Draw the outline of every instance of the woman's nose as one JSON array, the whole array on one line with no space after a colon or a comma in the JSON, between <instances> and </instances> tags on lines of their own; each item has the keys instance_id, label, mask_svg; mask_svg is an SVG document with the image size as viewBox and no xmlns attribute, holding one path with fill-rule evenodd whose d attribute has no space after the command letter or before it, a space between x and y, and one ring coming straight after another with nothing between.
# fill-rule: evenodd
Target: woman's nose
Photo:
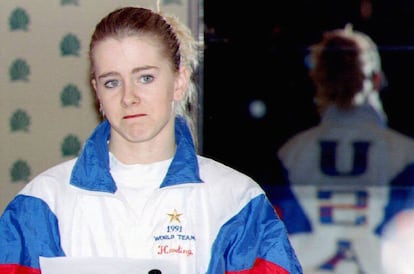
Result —
<instances>
[{"instance_id":1,"label":"woman's nose","mask_svg":"<svg viewBox=\"0 0 414 274\"><path fill-rule=\"evenodd\" d=\"M123 106L127 107L127 106L135 104L139 102L139 97L135 86L131 84L126 84L124 87L122 102Z\"/></svg>"}]
</instances>

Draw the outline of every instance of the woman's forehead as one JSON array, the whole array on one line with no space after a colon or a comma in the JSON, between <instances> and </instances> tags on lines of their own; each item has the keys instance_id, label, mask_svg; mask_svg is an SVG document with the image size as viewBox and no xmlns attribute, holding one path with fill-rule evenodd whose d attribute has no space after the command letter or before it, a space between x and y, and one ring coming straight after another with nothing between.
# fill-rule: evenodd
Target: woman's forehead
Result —
<instances>
[{"instance_id":1,"label":"woman's forehead","mask_svg":"<svg viewBox=\"0 0 414 274\"><path fill-rule=\"evenodd\" d=\"M130 58L135 58L137 57L142 58L146 57L145 59L152 57L159 57L161 54L161 47L152 38L144 37L146 38L132 36L134 37L126 37L121 39L109 38L103 40L96 44L93 51L93 55L97 62L103 56L113 57L113 59L125 57Z\"/></svg>"}]
</instances>

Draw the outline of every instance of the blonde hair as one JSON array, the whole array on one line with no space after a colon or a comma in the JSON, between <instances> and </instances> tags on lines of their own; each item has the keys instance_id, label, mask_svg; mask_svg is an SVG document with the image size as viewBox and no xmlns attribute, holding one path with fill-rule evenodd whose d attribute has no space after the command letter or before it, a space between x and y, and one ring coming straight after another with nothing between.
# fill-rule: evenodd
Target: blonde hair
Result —
<instances>
[{"instance_id":1,"label":"blonde hair","mask_svg":"<svg viewBox=\"0 0 414 274\"><path fill-rule=\"evenodd\" d=\"M199 109L198 98L198 88L194 77L199 64L200 51L202 48L202 44L194 39L190 29L186 25L182 24L176 16L171 15L160 12L172 28L179 42L179 49L181 56L180 65L187 68L192 78L189 83L187 91L183 100L176 104L176 113L186 118L193 134L194 140L197 143L198 138L196 126L196 122Z\"/></svg>"}]
</instances>

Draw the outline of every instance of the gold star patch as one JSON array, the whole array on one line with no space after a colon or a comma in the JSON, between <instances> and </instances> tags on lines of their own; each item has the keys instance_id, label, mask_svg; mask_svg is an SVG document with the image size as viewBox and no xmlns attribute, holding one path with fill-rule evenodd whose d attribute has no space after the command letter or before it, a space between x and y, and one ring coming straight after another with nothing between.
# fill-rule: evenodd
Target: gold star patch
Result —
<instances>
[{"instance_id":1,"label":"gold star patch","mask_svg":"<svg viewBox=\"0 0 414 274\"><path fill-rule=\"evenodd\" d=\"M170 223L174 221L176 221L180 223L181 223L179 218L182 214L181 213L179 214L176 210L175 208L173 212L174 213L166 214L170 216Z\"/></svg>"}]
</instances>

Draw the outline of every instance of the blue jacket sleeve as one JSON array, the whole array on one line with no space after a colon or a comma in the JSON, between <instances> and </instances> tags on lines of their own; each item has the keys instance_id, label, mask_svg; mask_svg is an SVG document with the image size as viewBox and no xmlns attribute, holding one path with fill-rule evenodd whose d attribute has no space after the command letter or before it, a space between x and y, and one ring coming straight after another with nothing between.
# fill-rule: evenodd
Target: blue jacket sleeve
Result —
<instances>
[{"instance_id":1,"label":"blue jacket sleeve","mask_svg":"<svg viewBox=\"0 0 414 274\"><path fill-rule=\"evenodd\" d=\"M285 274L289 273L294 274L298 274L302 273L302 268L290 243L287 236L287 232L283 222L279 219L270 203L265 195L260 195L251 201L235 216L224 225L220 231L213 245L212 252L212 258L208 273L247 273L245 271L252 273L271 274L278 273Z\"/></svg>"},{"instance_id":2,"label":"blue jacket sleeve","mask_svg":"<svg viewBox=\"0 0 414 274\"><path fill-rule=\"evenodd\" d=\"M311 223L309 219L292 189L288 171L280 159L279 158L274 168L278 174L277 178L272 182L267 183L269 184L262 185L270 201L284 223L287 229L289 234L302 233L308 233L312 231Z\"/></svg>"},{"instance_id":3,"label":"blue jacket sleeve","mask_svg":"<svg viewBox=\"0 0 414 274\"><path fill-rule=\"evenodd\" d=\"M36 273L36 270L40 268L39 261L39 256L48 257L63 256L65 255L61 247L57 218L51 211L46 203L38 198L22 195L18 195L7 207L0 219L0 273L3 273L2 269L18 268L31 269L35 272L21 272L24 273Z\"/></svg>"},{"instance_id":4,"label":"blue jacket sleeve","mask_svg":"<svg viewBox=\"0 0 414 274\"><path fill-rule=\"evenodd\" d=\"M414 165L411 165L406 168L397 176L391 181L389 188L390 188L389 193L388 202L384 210L384 217L381 223L377 227L375 231L376 235L382 235L384 229L387 223L395 216L401 211L407 209L413 209L414 207L413 196L414 198Z\"/></svg>"}]
</instances>

